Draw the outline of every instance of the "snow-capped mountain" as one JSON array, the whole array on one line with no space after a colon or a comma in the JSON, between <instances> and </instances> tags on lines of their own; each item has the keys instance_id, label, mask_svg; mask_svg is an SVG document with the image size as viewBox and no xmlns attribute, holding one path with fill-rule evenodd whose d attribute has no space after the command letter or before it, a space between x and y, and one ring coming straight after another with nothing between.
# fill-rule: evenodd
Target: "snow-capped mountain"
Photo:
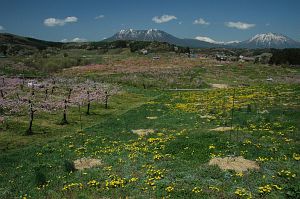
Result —
<instances>
[{"instance_id":1,"label":"snow-capped mountain","mask_svg":"<svg viewBox=\"0 0 300 199\"><path fill-rule=\"evenodd\" d=\"M126 30L122 30L118 33L113 36L114 38L122 40L125 39L129 38L143 40L150 40L159 39L163 36L163 32L155 29L143 30L137 30L130 29Z\"/></svg>"},{"instance_id":2,"label":"snow-capped mountain","mask_svg":"<svg viewBox=\"0 0 300 199\"><path fill-rule=\"evenodd\" d=\"M121 30L117 33L111 37L105 40L129 40L148 41L156 41L174 43L179 39L163 31L155 29L143 30L137 30L129 29L127 30Z\"/></svg>"},{"instance_id":3,"label":"snow-capped mountain","mask_svg":"<svg viewBox=\"0 0 300 199\"><path fill-rule=\"evenodd\" d=\"M168 42L168 43L180 46L186 46L198 48L205 48L218 47L219 45L212 43L207 42L194 39L181 39L174 36L163 31L155 29L143 30L137 30L130 29L126 30L122 30L117 33L111 37L104 40L107 41L124 40L145 41L151 41Z\"/></svg>"},{"instance_id":4,"label":"snow-capped mountain","mask_svg":"<svg viewBox=\"0 0 300 199\"><path fill-rule=\"evenodd\" d=\"M267 33L263 34L258 34L251 38L238 44L237 47L250 48L299 48L300 46L300 42L298 42L284 35L275 33Z\"/></svg>"},{"instance_id":5,"label":"snow-capped mountain","mask_svg":"<svg viewBox=\"0 0 300 199\"><path fill-rule=\"evenodd\" d=\"M216 48L220 47L225 48L251 48L249 49L258 48L300 48L300 43L288 37L281 34L273 33L258 34L251 38L242 42L238 41L231 41L225 42L221 41L217 41L208 37L199 36L194 39L181 39L174 36L163 31L155 29L143 30L137 30L130 29L126 30L122 30L117 33L111 37L103 41L127 40L142 41L151 41L168 42L168 43L180 46L196 48Z\"/></svg>"},{"instance_id":6,"label":"snow-capped mountain","mask_svg":"<svg viewBox=\"0 0 300 199\"><path fill-rule=\"evenodd\" d=\"M245 41L239 42L241 41L232 41L226 42L220 41L216 41L208 37L199 36L195 39L215 44L224 45L228 47L243 48L299 48L300 46L300 42L295 41L292 39L288 37L281 34L273 33L266 33L264 34L258 34L251 38Z\"/></svg>"}]
</instances>

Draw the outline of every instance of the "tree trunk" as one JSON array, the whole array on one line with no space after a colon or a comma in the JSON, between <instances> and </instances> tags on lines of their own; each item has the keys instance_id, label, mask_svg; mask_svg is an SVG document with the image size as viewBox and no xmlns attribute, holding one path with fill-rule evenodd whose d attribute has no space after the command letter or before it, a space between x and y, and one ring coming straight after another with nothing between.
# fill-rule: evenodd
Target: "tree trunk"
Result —
<instances>
[{"instance_id":1,"label":"tree trunk","mask_svg":"<svg viewBox=\"0 0 300 199\"><path fill-rule=\"evenodd\" d=\"M82 120L81 109L81 105L79 103L79 107L80 121L80 128L82 132Z\"/></svg>"},{"instance_id":2,"label":"tree trunk","mask_svg":"<svg viewBox=\"0 0 300 199\"><path fill-rule=\"evenodd\" d=\"M55 89L55 85L56 83L54 79L53 79L52 83L53 85L51 90L51 94L53 94Z\"/></svg>"},{"instance_id":3,"label":"tree trunk","mask_svg":"<svg viewBox=\"0 0 300 199\"><path fill-rule=\"evenodd\" d=\"M35 93L34 88L34 84L32 84L31 95L34 96L34 91Z\"/></svg>"},{"instance_id":4,"label":"tree trunk","mask_svg":"<svg viewBox=\"0 0 300 199\"><path fill-rule=\"evenodd\" d=\"M45 92L45 102L48 98L48 89L46 89Z\"/></svg>"},{"instance_id":5,"label":"tree trunk","mask_svg":"<svg viewBox=\"0 0 300 199\"><path fill-rule=\"evenodd\" d=\"M23 73L22 82L23 87L25 84L24 74Z\"/></svg>"},{"instance_id":6,"label":"tree trunk","mask_svg":"<svg viewBox=\"0 0 300 199\"><path fill-rule=\"evenodd\" d=\"M105 109L109 108L108 107L108 96L105 96Z\"/></svg>"},{"instance_id":7,"label":"tree trunk","mask_svg":"<svg viewBox=\"0 0 300 199\"><path fill-rule=\"evenodd\" d=\"M90 113L90 94L88 90L87 92L87 96L88 100L87 98L88 102L87 106L87 110L86 114L89 115Z\"/></svg>"},{"instance_id":8,"label":"tree trunk","mask_svg":"<svg viewBox=\"0 0 300 199\"><path fill-rule=\"evenodd\" d=\"M31 100L29 100L29 117L30 115L29 127L26 132L26 135L31 135L33 134L32 129L33 121L34 117L34 113L33 106Z\"/></svg>"},{"instance_id":9,"label":"tree trunk","mask_svg":"<svg viewBox=\"0 0 300 199\"><path fill-rule=\"evenodd\" d=\"M27 131L27 135L32 135L33 134L32 130L33 118L33 113L30 113L30 118L29 127Z\"/></svg>"},{"instance_id":10,"label":"tree trunk","mask_svg":"<svg viewBox=\"0 0 300 199\"><path fill-rule=\"evenodd\" d=\"M71 94L72 92L72 88L70 88L69 91L68 97L68 101L70 101Z\"/></svg>"},{"instance_id":11,"label":"tree trunk","mask_svg":"<svg viewBox=\"0 0 300 199\"><path fill-rule=\"evenodd\" d=\"M63 117L61 124L63 124L61 125L68 124L67 117L67 101L65 98L64 102L64 106Z\"/></svg>"},{"instance_id":12,"label":"tree trunk","mask_svg":"<svg viewBox=\"0 0 300 199\"><path fill-rule=\"evenodd\" d=\"M108 98L109 96L107 90L105 93L105 109L109 108L108 107Z\"/></svg>"},{"instance_id":13,"label":"tree trunk","mask_svg":"<svg viewBox=\"0 0 300 199\"><path fill-rule=\"evenodd\" d=\"M87 113L85 114L89 115L90 113L90 102L88 102L87 109Z\"/></svg>"}]
</instances>

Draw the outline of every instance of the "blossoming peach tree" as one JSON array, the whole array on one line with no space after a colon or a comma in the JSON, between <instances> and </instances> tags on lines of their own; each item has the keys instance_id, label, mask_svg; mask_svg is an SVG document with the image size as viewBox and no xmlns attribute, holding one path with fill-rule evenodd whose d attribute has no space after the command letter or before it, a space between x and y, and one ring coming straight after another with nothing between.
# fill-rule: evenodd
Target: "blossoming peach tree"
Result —
<instances>
[{"instance_id":1,"label":"blossoming peach tree","mask_svg":"<svg viewBox=\"0 0 300 199\"><path fill-rule=\"evenodd\" d=\"M29 135L33 134L32 125L37 112L54 112L63 111L63 116L60 124L64 125L69 123L67 117L68 107L79 107L81 128L82 128L81 111L81 107L85 105L87 106L86 114L89 115L91 110L91 102L103 102L107 109L107 100L109 95L114 94L118 91L117 87L89 80L82 82L76 78L70 79L65 79L61 78L40 80L27 80L25 81L19 78L4 78L3 76L0 86L0 108L1 118L4 118L5 115L13 117L23 113L27 111L29 118L29 124L25 135Z\"/></svg>"}]
</instances>

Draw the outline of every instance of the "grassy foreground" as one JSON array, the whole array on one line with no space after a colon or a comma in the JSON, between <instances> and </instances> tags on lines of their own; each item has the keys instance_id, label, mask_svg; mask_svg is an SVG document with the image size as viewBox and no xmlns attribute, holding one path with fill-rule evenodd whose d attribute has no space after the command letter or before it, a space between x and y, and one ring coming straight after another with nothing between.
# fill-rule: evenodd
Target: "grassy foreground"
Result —
<instances>
[{"instance_id":1,"label":"grassy foreground","mask_svg":"<svg viewBox=\"0 0 300 199\"><path fill-rule=\"evenodd\" d=\"M124 93L113 98L109 110L104 110L102 105L94 106L91 115L86 118L84 130L80 131L78 123L67 125L62 128L58 125L50 125L47 134L37 134L28 137L15 133L17 128L23 129L21 121L1 133L0 177L0 198L163 198L300 198L299 176L300 146L299 142L300 116L300 86L289 82L262 82L266 74L256 75L254 70L248 75L244 73L245 81L250 84L255 76L258 80L254 85L240 87L217 89L208 89L197 91L179 91L157 90L129 87L124 88ZM243 172L238 172L231 170L223 171L218 167L207 164L213 157L241 156L257 162L260 169ZM98 159L102 162L98 167L73 171L71 162L84 157ZM203 70L195 69L209 83L229 83L228 76L220 72L219 82ZM49 120L55 121L57 117L45 114L36 124L36 128L44 129ZM240 71L234 67L230 70L223 67L217 69L238 78ZM141 137L133 132L141 129L147 129L153 132ZM232 127L232 130L216 131L216 127ZM76 113L71 111L70 117L77 118ZM216 71L213 67L205 69Z\"/></svg>"},{"instance_id":2,"label":"grassy foreground","mask_svg":"<svg viewBox=\"0 0 300 199\"><path fill-rule=\"evenodd\" d=\"M124 113L99 122L98 124L86 129L82 132L76 131L59 139L49 142L11 151L1 155L1 190L2 198L27 195L36 198L44 197L55 198L94 198L99 196L115 198L124 197L169 197L174 198L223 197L228 198L241 195L256 197L263 196L284 198L288 196L296 197L299 190L299 137L297 132L300 116L299 109L292 108L300 105L293 100L299 96L299 87L280 87L280 92L287 92L292 89L291 93L281 98L282 104L271 104L267 106L250 108L237 107L234 123L236 129L232 132L216 132L209 130L230 121L226 116L222 118L222 109L213 106L214 100L208 101L203 106L208 107L209 112L201 113L201 105L194 109L195 100L201 100L201 96L212 98L216 95L224 95L230 91L223 92L207 91L206 95L200 92L166 93L162 96L139 107L135 107ZM257 160L261 170L242 173L231 171L222 171L217 167L206 164L213 157L217 156L224 157L228 155L241 155L248 159ZM101 159L102 163L101 167L68 173L64 165L66 160L72 161L82 157L90 157ZM150 129L156 132L142 138L130 132L135 129ZM264 94L271 95L272 86L270 92ZM204 115L212 117L200 117ZM239 96L244 97L243 93Z\"/></svg>"}]
</instances>

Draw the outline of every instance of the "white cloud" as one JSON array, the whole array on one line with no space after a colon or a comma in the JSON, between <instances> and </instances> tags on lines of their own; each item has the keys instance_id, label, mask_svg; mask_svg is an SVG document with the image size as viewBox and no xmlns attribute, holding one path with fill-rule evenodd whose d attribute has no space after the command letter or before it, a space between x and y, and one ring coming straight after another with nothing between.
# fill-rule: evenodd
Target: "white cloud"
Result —
<instances>
[{"instance_id":1,"label":"white cloud","mask_svg":"<svg viewBox=\"0 0 300 199\"><path fill-rule=\"evenodd\" d=\"M223 45L237 43L241 42L239 41L230 41L226 42L222 41L217 41L208 37L202 36L198 36L194 38L201 41L203 41L215 44L225 44Z\"/></svg>"},{"instance_id":2,"label":"white cloud","mask_svg":"<svg viewBox=\"0 0 300 199\"><path fill-rule=\"evenodd\" d=\"M44 25L52 27L53 26L61 25L59 26L61 26L65 24L63 21L63 20L52 18L48 18L44 20Z\"/></svg>"},{"instance_id":3,"label":"white cloud","mask_svg":"<svg viewBox=\"0 0 300 199\"><path fill-rule=\"evenodd\" d=\"M73 42L86 42L87 40L83 38L79 38L77 37L71 40Z\"/></svg>"},{"instance_id":4,"label":"white cloud","mask_svg":"<svg viewBox=\"0 0 300 199\"><path fill-rule=\"evenodd\" d=\"M156 23L162 23L169 22L169 21L177 19L177 17L172 15L167 15L165 14L159 17L160 16L157 16L153 17L152 20L153 21Z\"/></svg>"},{"instance_id":5,"label":"white cloud","mask_svg":"<svg viewBox=\"0 0 300 199\"><path fill-rule=\"evenodd\" d=\"M74 23L78 21L78 18L74 16L69 16L71 17L66 17L65 19L49 18L45 19L44 21L44 25L47 26L51 27L58 26L63 26L68 23Z\"/></svg>"},{"instance_id":6,"label":"white cloud","mask_svg":"<svg viewBox=\"0 0 300 199\"><path fill-rule=\"evenodd\" d=\"M99 15L95 17L96 20L104 18L104 15Z\"/></svg>"},{"instance_id":7,"label":"white cloud","mask_svg":"<svg viewBox=\"0 0 300 199\"><path fill-rule=\"evenodd\" d=\"M226 21L225 26L232 28L236 28L242 30L244 30L252 28L256 26L256 24L252 24L241 22L227 22Z\"/></svg>"},{"instance_id":8,"label":"white cloud","mask_svg":"<svg viewBox=\"0 0 300 199\"><path fill-rule=\"evenodd\" d=\"M193 23L193 24L204 25L209 25L210 23L205 21L203 18L198 18L200 19L196 19Z\"/></svg>"},{"instance_id":9,"label":"white cloud","mask_svg":"<svg viewBox=\"0 0 300 199\"><path fill-rule=\"evenodd\" d=\"M69 40L65 38L60 41L63 42L65 43L68 42L85 42L88 40L84 38L82 38L76 37L76 38Z\"/></svg>"},{"instance_id":10,"label":"white cloud","mask_svg":"<svg viewBox=\"0 0 300 199\"><path fill-rule=\"evenodd\" d=\"M201 41L203 41L211 43L218 43L218 42L208 37L202 36L198 36L194 38Z\"/></svg>"},{"instance_id":11,"label":"white cloud","mask_svg":"<svg viewBox=\"0 0 300 199\"><path fill-rule=\"evenodd\" d=\"M68 17L64 19L65 23L71 23L79 21L78 20L78 18L73 16L69 17Z\"/></svg>"},{"instance_id":12,"label":"white cloud","mask_svg":"<svg viewBox=\"0 0 300 199\"><path fill-rule=\"evenodd\" d=\"M0 31L5 30L5 28L4 27L0 25Z\"/></svg>"}]
</instances>

